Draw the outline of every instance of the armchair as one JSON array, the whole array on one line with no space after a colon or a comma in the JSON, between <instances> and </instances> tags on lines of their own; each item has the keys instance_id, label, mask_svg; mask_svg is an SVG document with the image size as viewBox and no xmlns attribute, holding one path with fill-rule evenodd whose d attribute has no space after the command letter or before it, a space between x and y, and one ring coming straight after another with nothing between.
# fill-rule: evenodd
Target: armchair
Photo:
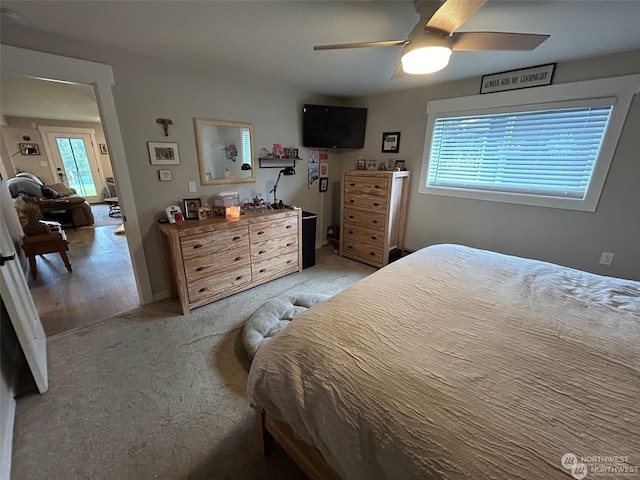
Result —
<instances>
[{"instance_id":1,"label":"armchair","mask_svg":"<svg viewBox=\"0 0 640 480\"><path fill-rule=\"evenodd\" d=\"M73 227L94 225L94 218L90 204L82 197L76 194L76 191L62 183L58 183L51 185L45 185L35 176L30 177L20 174L21 176L7 180L7 184L12 197L16 199L20 197L28 199L37 202L41 209L45 218L49 212L63 210L68 210Z\"/></svg>"}]
</instances>

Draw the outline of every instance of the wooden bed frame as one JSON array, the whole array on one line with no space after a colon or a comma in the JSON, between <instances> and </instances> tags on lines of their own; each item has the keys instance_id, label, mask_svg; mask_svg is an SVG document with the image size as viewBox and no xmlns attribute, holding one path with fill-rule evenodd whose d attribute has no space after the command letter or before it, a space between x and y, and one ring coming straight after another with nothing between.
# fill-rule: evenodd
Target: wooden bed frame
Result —
<instances>
[{"instance_id":1,"label":"wooden bed frame","mask_svg":"<svg viewBox=\"0 0 640 480\"><path fill-rule=\"evenodd\" d=\"M311 480L340 480L341 478L326 461L318 450L297 438L292 429L287 423L275 420L269 416L263 409L256 410L256 422L258 437L259 448L263 456L268 456L272 449L274 440L281 446L307 476Z\"/></svg>"}]
</instances>

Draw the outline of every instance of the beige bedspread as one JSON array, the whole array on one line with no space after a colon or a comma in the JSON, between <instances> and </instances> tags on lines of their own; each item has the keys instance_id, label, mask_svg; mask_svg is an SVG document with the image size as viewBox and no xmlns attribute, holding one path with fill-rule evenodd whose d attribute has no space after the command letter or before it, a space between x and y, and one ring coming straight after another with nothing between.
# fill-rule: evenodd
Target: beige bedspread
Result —
<instances>
[{"instance_id":1,"label":"beige bedspread","mask_svg":"<svg viewBox=\"0 0 640 480\"><path fill-rule=\"evenodd\" d=\"M594 478L598 463L633 469L640 461L640 283L594 275L546 263L450 245L425 248L394 263L304 313L258 351L249 373L248 392L251 401L279 420L286 421L301 439L315 446L342 477L349 480L396 479L528 479L575 478L560 462L567 452L587 461L588 479ZM606 462L598 456L629 457Z\"/></svg>"}]
</instances>

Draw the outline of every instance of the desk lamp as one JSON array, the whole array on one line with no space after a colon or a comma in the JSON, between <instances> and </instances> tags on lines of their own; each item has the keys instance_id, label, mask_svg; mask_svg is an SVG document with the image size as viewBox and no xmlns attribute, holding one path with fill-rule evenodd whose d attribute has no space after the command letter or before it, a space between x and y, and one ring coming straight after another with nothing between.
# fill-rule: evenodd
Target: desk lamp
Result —
<instances>
[{"instance_id":1,"label":"desk lamp","mask_svg":"<svg viewBox=\"0 0 640 480\"><path fill-rule=\"evenodd\" d=\"M273 188L269 193L273 192L274 196L273 208L279 208L278 206L278 202L276 196L277 187L280 179L281 175L287 176L291 176L296 174L295 169L292 167L286 167L282 169L281 169L278 176Z\"/></svg>"}]
</instances>

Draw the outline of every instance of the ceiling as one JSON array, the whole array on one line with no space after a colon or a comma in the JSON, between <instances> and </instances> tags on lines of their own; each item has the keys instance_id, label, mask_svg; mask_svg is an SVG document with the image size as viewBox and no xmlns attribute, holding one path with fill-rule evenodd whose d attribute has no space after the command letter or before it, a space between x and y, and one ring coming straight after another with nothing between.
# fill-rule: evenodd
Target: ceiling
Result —
<instances>
[{"instance_id":1,"label":"ceiling","mask_svg":"<svg viewBox=\"0 0 640 480\"><path fill-rule=\"evenodd\" d=\"M115 47L214 72L228 70L292 85L305 92L344 97L374 94L392 90L421 86L519 68L640 48L640 0L562 1L489 0L459 31L504 31L551 34L551 38L533 52L454 52L448 67L434 74L390 79L398 64L401 47L376 48L314 52L311 47L316 44L405 39L419 19L412 1L242 1L144 1L128 0L56 1L22 1L2 0L2 6L18 13L22 26L55 33L100 45ZM434 11L441 2L430 2Z\"/></svg>"}]
</instances>

